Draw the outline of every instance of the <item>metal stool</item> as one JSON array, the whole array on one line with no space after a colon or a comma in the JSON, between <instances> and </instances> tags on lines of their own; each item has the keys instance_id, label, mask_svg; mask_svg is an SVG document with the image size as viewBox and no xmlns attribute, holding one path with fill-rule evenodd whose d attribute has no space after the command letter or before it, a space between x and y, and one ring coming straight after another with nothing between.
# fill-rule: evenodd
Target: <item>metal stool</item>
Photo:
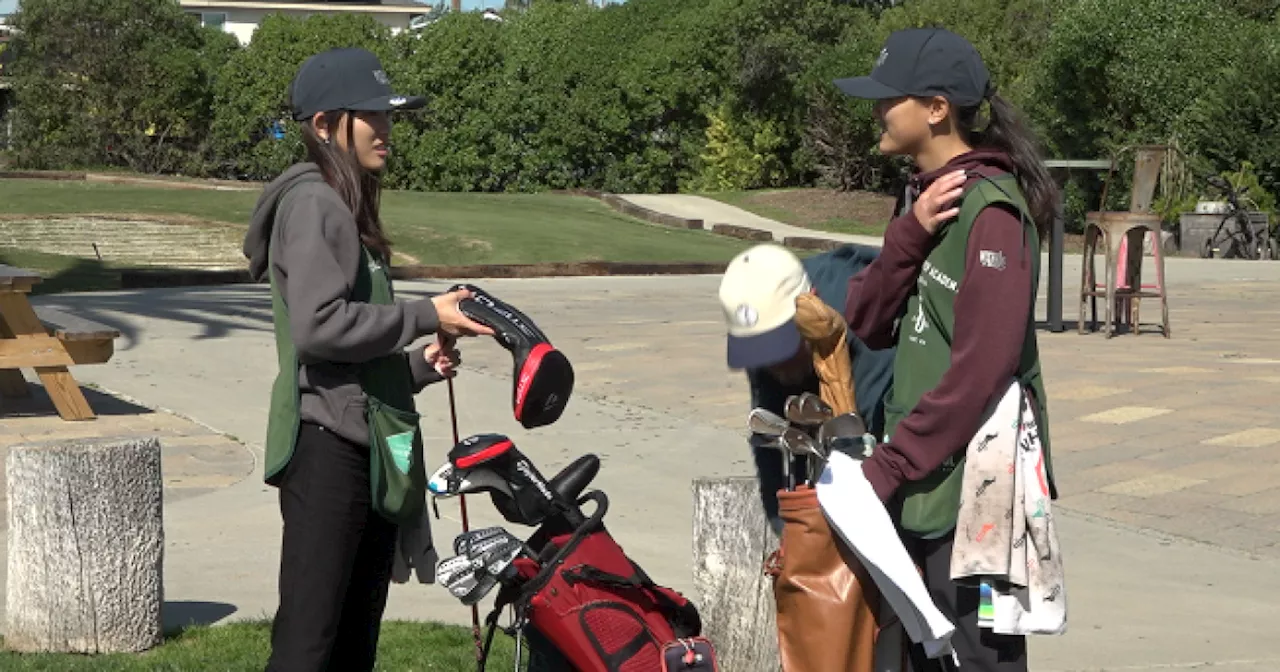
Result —
<instances>
[{"instance_id":1,"label":"metal stool","mask_svg":"<svg viewBox=\"0 0 1280 672\"><path fill-rule=\"evenodd\" d=\"M1107 194L1116 165L1115 156L1103 189L1101 211L1086 214L1084 254L1081 281L1078 332L1083 335L1086 305L1092 303L1091 320L1094 329L1097 323L1097 299L1101 294L1106 300L1106 338L1114 336L1116 320L1124 316L1136 333L1140 333L1139 308L1142 297L1160 298L1162 306L1162 332L1167 339L1170 335L1161 233L1161 218L1150 211L1156 184L1169 146L1154 145L1122 148L1116 155L1132 150L1135 155L1135 171L1129 211L1106 211ZM1142 285L1141 270L1145 237L1154 234L1153 255L1156 266L1157 282L1153 285ZM1100 237L1104 245L1106 274L1105 285L1099 286L1094 259ZM1119 279L1122 264L1125 276L1123 283Z\"/></svg>"},{"instance_id":2,"label":"metal stool","mask_svg":"<svg viewBox=\"0 0 1280 672\"><path fill-rule=\"evenodd\" d=\"M1092 328L1097 328L1097 299L1101 294L1106 300L1105 331L1108 338L1114 335L1116 322L1123 318L1130 324L1135 334L1140 334L1140 301L1142 297L1160 298L1162 311L1161 324L1165 338L1171 337L1168 312L1164 259L1160 241L1161 221L1159 215L1144 213L1116 212L1094 212L1087 215L1084 256L1082 266L1082 288L1078 332L1084 334L1085 308L1087 303L1092 303L1091 318ZM1153 258L1156 268L1156 283L1144 285L1141 280L1144 240L1147 235L1154 235ZM1095 259L1099 238L1105 249L1105 284L1100 287L1097 281ZM1123 283L1120 279L1121 272L1125 275Z\"/></svg>"}]
</instances>

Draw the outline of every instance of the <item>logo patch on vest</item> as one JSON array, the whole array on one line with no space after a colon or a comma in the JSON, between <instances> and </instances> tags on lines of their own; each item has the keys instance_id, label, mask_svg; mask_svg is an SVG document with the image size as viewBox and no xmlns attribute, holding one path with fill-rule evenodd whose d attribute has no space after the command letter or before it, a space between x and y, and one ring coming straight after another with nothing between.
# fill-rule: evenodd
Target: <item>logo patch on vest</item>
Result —
<instances>
[{"instance_id":1,"label":"logo patch on vest","mask_svg":"<svg viewBox=\"0 0 1280 672\"><path fill-rule=\"evenodd\" d=\"M1006 267L1006 257L1002 251L996 251L982 250L980 253L980 262L982 266L1003 271Z\"/></svg>"},{"instance_id":2,"label":"logo patch on vest","mask_svg":"<svg viewBox=\"0 0 1280 672\"><path fill-rule=\"evenodd\" d=\"M944 272L930 262L926 260L924 264L923 271L920 277L920 284L927 285L926 277L933 280L946 289L954 293L957 292L958 283Z\"/></svg>"}]
</instances>

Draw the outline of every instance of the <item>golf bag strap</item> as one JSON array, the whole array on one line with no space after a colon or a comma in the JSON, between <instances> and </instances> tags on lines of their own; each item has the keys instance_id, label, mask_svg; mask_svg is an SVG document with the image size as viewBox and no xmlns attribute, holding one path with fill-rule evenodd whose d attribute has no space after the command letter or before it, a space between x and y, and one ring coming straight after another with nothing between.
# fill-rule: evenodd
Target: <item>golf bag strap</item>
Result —
<instances>
[{"instance_id":1,"label":"golf bag strap","mask_svg":"<svg viewBox=\"0 0 1280 672\"><path fill-rule=\"evenodd\" d=\"M685 609L662 590L633 562L630 562L636 573L630 577L624 577L586 565L578 565L562 571L563 578L570 586L580 581L643 590L652 597L664 616L674 626L685 622Z\"/></svg>"},{"instance_id":2,"label":"golf bag strap","mask_svg":"<svg viewBox=\"0 0 1280 672\"><path fill-rule=\"evenodd\" d=\"M527 605L534 595L545 588L557 570L588 534L598 529L608 508L608 498L602 491L591 491L578 500L578 505L590 500L598 504L591 517L576 529L570 538L552 557L544 563L538 574L526 582L519 597L513 601L519 605Z\"/></svg>"},{"instance_id":3,"label":"golf bag strap","mask_svg":"<svg viewBox=\"0 0 1280 672\"><path fill-rule=\"evenodd\" d=\"M509 601L504 600L501 592L496 599L494 607L486 617L485 622L487 626L487 630L481 654L477 661L477 672L484 672L490 652L495 633L498 628L498 621L501 611Z\"/></svg>"}]
</instances>

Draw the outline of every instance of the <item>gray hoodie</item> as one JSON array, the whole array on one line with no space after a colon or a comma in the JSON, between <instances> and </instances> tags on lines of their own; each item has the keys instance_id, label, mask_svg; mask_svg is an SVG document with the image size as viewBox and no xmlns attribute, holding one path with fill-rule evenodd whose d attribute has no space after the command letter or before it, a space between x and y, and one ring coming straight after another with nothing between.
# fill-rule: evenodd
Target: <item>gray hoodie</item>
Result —
<instances>
[{"instance_id":1,"label":"gray hoodie","mask_svg":"<svg viewBox=\"0 0 1280 672\"><path fill-rule=\"evenodd\" d=\"M301 418L322 426L357 444L368 446L368 427L364 416L365 398L359 385L354 364L401 351L418 337L435 333L440 325L431 299L398 302L394 305L376 305L348 301L363 256L355 218L340 197L325 181L315 163L296 164L265 187L252 216L243 251L248 260L251 277L258 282L268 281L268 271L273 273L288 309L293 339L300 364ZM417 390L441 379L417 349L406 353ZM269 261L268 245L275 244L274 264ZM292 187L286 199L282 199L287 188Z\"/></svg>"}]
</instances>

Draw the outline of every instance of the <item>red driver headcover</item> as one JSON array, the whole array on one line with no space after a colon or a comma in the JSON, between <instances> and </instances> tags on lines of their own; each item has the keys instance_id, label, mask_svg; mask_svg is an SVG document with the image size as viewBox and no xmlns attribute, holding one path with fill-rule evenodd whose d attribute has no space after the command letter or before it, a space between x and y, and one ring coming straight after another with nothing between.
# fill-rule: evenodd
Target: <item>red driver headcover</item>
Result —
<instances>
[{"instance_id":1,"label":"red driver headcover","mask_svg":"<svg viewBox=\"0 0 1280 672\"><path fill-rule=\"evenodd\" d=\"M550 344L549 340L528 317L515 308L473 285L463 284L452 287L450 291L462 288L468 289L474 297L459 302L459 309L468 317L493 329L495 340L512 353L514 362L513 399L514 418L526 429L549 425L558 420L569 400L574 385L574 372L567 358Z\"/></svg>"}]
</instances>

